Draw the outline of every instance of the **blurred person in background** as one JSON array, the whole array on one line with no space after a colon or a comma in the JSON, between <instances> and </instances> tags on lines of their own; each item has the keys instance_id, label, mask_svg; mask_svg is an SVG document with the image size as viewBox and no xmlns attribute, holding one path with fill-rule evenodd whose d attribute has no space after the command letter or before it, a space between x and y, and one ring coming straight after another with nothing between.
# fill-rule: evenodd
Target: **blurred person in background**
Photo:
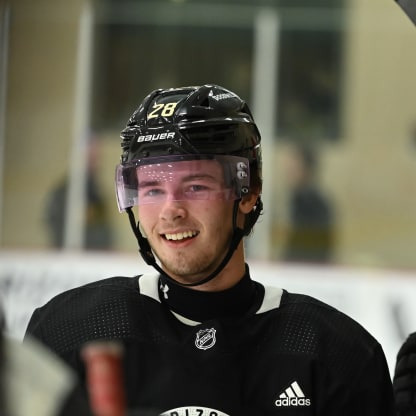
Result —
<instances>
[{"instance_id":1,"label":"blurred person in background","mask_svg":"<svg viewBox=\"0 0 416 416\"><path fill-rule=\"evenodd\" d=\"M116 171L117 200L120 211L126 212L144 260L157 272L133 277L109 277L60 294L33 312L25 337L34 336L54 351L84 378L87 370L81 357L86 344L97 340L121 343L123 376L127 406L130 412L148 409L167 416L190 415L247 415L394 416L394 401L390 375L381 345L357 322L332 307L306 295L296 294L252 280L249 267L245 261L244 240L251 232L262 210L261 143L260 134L246 103L233 92L216 85L176 88L152 91L131 116L121 135L122 156Z\"/></svg>"},{"instance_id":2,"label":"blurred person in background","mask_svg":"<svg viewBox=\"0 0 416 416\"><path fill-rule=\"evenodd\" d=\"M317 177L319 166L317 152L309 145L295 143L287 146L283 161L288 190L288 206L289 224L282 256L282 260L289 262L329 263L332 259L335 241L335 225L334 210L331 202L327 195L320 189Z\"/></svg>"},{"instance_id":3,"label":"blurred person in background","mask_svg":"<svg viewBox=\"0 0 416 416\"><path fill-rule=\"evenodd\" d=\"M401 347L397 355L396 363L393 380L394 391L397 411L397 416L416 416L416 331L415 333L410 334Z\"/></svg>"},{"instance_id":4,"label":"blurred person in background","mask_svg":"<svg viewBox=\"0 0 416 416\"><path fill-rule=\"evenodd\" d=\"M87 168L87 173L85 186L86 198L85 226L84 241L83 248L90 250L106 250L112 248L113 240L113 234L109 222L106 202L99 185L97 177L97 170L99 142L97 138L92 135L88 143ZM45 206L45 223L48 229L51 243L54 248L64 248L64 235L67 210L67 197L69 189L69 179L66 175L50 192L47 198Z\"/></svg>"}]
</instances>

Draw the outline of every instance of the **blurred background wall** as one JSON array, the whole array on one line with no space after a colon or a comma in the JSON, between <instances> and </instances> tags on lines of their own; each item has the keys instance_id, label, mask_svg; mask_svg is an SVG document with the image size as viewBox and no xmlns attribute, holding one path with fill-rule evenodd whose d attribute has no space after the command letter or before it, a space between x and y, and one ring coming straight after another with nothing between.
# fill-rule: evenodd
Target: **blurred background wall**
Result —
<instances>
[{"instance_id":1,"label":"blurred background wall","mask_svg":"<svg viewBox=\"0 0 416 416\"><path fill-rule=\"evenodd\" d=\"M136 244L125 216L118 213L113 190L114 169L120 155L119 132L144 96L153 89L205 83L216 83L232 89L246 99L256 115L265 145L265 213L248 247L250 257L275 261L293 261L284 256L289 241L305 249L316 250L316 241L330 245L328 257L306 257L306 261L315 261L342 265L415 270L416 264L416 28L394 0L243 0L239 1L179 0L174 1L76 0L5 0L0 7L1 36L0 117L0 250L90 249L135 252ZM292 177L299 175L299 162L288 164L288 150L295 145L307 149L313 161L313 179L306 191L300 191ZM298 237L290 237L300 222ZM308 216L315 208L317 214L311 221Z\"/></svg>"}]
</instances>

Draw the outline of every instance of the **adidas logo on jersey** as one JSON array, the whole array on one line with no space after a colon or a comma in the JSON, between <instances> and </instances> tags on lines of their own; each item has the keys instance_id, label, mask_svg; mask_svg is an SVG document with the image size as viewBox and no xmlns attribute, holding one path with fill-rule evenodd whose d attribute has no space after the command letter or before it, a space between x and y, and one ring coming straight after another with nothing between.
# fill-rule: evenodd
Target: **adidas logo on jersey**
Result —
<instances>
[{"instance_id":1,"label":"adidas logo on jersey","mask_svg":"<svg viewBox=\"0 0 416 416\"><path fill-rule=\"evenodd\" d=\"M284 392L280 394L279 398L275 401L275 405L278 407L303 406L310 406L310 399L306 398L303 392L298 383L295 380Z\"/></svg>"}]
</instances>

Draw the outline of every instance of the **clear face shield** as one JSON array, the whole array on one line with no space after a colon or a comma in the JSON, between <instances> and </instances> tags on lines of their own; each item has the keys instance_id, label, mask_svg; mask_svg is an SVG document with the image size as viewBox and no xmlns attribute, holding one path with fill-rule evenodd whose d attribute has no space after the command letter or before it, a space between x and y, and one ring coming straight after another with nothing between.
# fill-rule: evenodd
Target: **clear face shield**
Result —
<instances>
[{"instance_id":1,"label":"clear face shield","mask_svg":"<svg viewBox=\"0 0 416 416\"><path fill-rule=\"evenodd\" d=\"M116 191L118 206L121 213L130 207L151 204L159 204L169 201L218 200L237 200L249 192L249 164L248 159L236 156L214 155L175 155L138 159L126 164L116 166Z\"/></svg>"}]
</instances>

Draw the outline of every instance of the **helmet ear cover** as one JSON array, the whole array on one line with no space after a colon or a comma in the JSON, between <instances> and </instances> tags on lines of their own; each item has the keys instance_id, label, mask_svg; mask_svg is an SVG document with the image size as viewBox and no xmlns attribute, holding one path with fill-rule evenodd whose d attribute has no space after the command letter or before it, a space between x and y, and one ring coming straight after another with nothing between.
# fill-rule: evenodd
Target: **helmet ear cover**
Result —
<instances>
[{"instance_id":1,"label":"helmet ear cover","mask_svg":"<svg viewBox=\"0 0 416 416\"><path fill-rule=\"evenodd\" d=\"M244 236L250 235L256 222L263 211L263 203L261 199L262 181L261 173L261 169L257 165L257 161L255 161L250 164L250 192L255 192L258 196L255 204L253 208L245 217L244 232Z\"/></svg>"}]
</instances>

